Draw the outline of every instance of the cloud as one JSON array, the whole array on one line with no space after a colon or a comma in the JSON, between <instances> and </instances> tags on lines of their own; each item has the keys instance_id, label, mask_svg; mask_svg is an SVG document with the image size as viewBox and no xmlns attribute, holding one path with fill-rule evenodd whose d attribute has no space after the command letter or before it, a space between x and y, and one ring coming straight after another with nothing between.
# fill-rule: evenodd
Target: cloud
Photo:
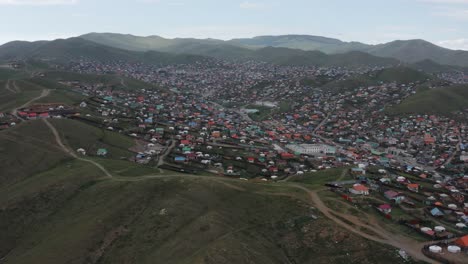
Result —
<instances>
[{"instance_id":1,"label":"cloud","mask_svg":"<svg viewBox=\"0 0 468 264\"><path fill-rule=\"evenodd\" d=\"M0 5L24 5L22 6L31 5L35 6L48 5L68 5L75 4L79 1L77 0L0 0Z\"/></svg>"},{"instance_id":2,"label":"cloud","mask_svg":"<svg viewBox=\"0 0 468 264\"><path fill-rule=\"evenodd\" d=\"M240 4L240 8L243 9L256 10L263 9L267 6L263 3L255 2L246 1L241 3Z\"/></svg>"},{"instance_id":3,"label":"cloud","mask_svg":"<svg viewBox=\"0 0 468 264\"><path fill-rule=\"evenodd\" d=\"M438 45L451 49L460 50L468 50L468 38L459 38L461 39L447 40L437 42Z\"/></svg>"}]
</instances>

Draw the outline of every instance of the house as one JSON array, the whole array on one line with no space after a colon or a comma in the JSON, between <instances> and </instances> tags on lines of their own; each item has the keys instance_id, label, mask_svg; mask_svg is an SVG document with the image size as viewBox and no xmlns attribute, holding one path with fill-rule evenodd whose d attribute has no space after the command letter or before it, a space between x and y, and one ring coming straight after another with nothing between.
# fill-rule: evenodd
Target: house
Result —
<instances>
[{"instance_id":1,"label":"house","mask_svg":"<svg viewBox=\"0 0 468 264\"><path fill-rule=\"evenodd\" d=\"M424 143L427 144L434 144L436 140L436 139L429 134L425 134L424 139Z\"/></svg>"},{"instance_id":2,"label":"house","mask_svg":"<svg viewBox=\"0 0 468 264\"><path fill-rule=\"evenodd\" d=\"M468 247L468 235L464 235L466 236L461 237L456 240L455 239L455 244L459 246L464 249L467 249Z\"/></svg>"},{"instance_id":3,"label":"house","mask_svg":"<svg viewBox=\"0 0 468 264\"><path fill-rule=\"evenodd\" d=\"M352 188L349 188L349 191L354 194L361 195L369 195L369 188L366 187L366 186L359 184L354 184Z\"/></svg>"},{"instance_id":4,"label":"house","mask_svg":"<svg viewBox=\"0 0 468 264\"><path fill-rule=\"evenodd\" d=\"M176 156L174 160L176 162L185 162L186 160L186 158L181 156Z\"/></svg>"},{"instance_id":5,"label":"house","mask_svg":"<svg viewBox=\"0 0 468 264\"><path fill-rule=\"evenodd\" d=\"M365 169L361 168L352 168L351 171L352 174L355 175L364 175L366 174Z\"/></svg>"},{"instance_id":6,"label":"house","mask_svg":"<svg viewBox=\"0 0 468 264\"><path fill-rule=\"evenodd\" d=\"M97 150L97 155L100 156L106 156L108 153L107 149L101 148Z\"/></svg>"},{"instance_id":7,"label":"house","mask_svg":"<svg viewBox=\"0 0 468 264\"><path fill-rule=\"evenodd\" d=\"M392 208L390 204L383 204L379 206L378 209L380 211L385 214L387 214L391 213Z\"/></svg>"},{"instance_id":8,"label":"house","mask_svg":"<svg viewBox=\"0 0 468 264\"><path fill-rule=\"evenodd\" d=\"M290 159L294 158L294 154L288 153L289 152L284 152L282 153L281 154L281 158L284 159Z\"/></svg>"},{"instance_id":9,"label":"house","mask_svg":"<svg viewBox=\"0 0 468 264\"><path fill-rule=\"evenodd\" d=\"M444 214L439 208L435 207L430 211L430 212L432 216L436 217L440 217L445 215Z\"/></svg>"},{"instance_id":10,"label":"house","mask_svg":"<svg viewBox=\"0 0 468 264\"><path fill-rule=\"evenodd\" d=\"M398 192L391 190L387 191L384 194L385 197L390 200L393 201L398 204L402 202L405 198L404 195Z\"/></svg>"},{"instance_id":11,"label":"house","mask_svg":"<svg viewBox=\"0 0 468 264\"><path fill-rule=\"evenodd\" d=\"M419 185L417 184L408 184L407 187L407 189L413 192L416 192L417 193L419 189Z\"/></svg>"}]
</instances>

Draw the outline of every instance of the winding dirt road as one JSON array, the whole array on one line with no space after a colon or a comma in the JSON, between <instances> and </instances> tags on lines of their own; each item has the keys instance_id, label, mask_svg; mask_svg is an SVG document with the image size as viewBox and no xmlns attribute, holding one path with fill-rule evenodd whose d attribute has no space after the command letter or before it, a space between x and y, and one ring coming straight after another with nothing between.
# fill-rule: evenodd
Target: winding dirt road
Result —
<instances>
[{"instance_id":1,"label":"winding dirt road","mask_svg":"<svg viewBox=\"0 0 468 264\"><path fill-rule=\"evenodd\" d=\"M79 157L79 156L67 147L62 142L59 134L55 127L46 119L42 119L43 121L49 128L55 137L57 143L63 151L72 157L81 161L87 162L92 164L94 165L102 171L107 177L112 178L113 176L109 171L100 164L92 160L87 159Z\"/></svg>"},{"instance_id":2,"label":"winding dirt road","mask_svg":"<svg viewBox=\"0 0 468 264\"><path fill-rule=\"evenodd\" d=\"M313 191L299 184L291 184L290 186L305 191L309 196L311 203L315 205L316 208L328 218L340 226L360 236L370 240L405 250L409 255L418 260L436 264L437 262L425 256L421 250L424 244L413 241L412 240L389 232L378 225L378 222L374 221L364 222L360 219L351 215L335 212L325 205L319 196L317 191ZM339 218L345 219L354 225L361 228L357 229ZM378 235L369 234L361 230L361 229L367 229Z\"/></svg>"},{"instance_id":3,"label":"winding dirt road","mask_svg":"<svg viewBox=\"0 0 468 264\"><path fill-rule=\"evenodd\" d=\"M12 114L13 115L17 117L18 117L17 115L18 109L21 109L26 107L36 101L42 98L46 97L50 94L50 90L48 89L43 89L40 95L39 96L32 99L20 106L13 109Z\"/></svg>"}]
</instances>

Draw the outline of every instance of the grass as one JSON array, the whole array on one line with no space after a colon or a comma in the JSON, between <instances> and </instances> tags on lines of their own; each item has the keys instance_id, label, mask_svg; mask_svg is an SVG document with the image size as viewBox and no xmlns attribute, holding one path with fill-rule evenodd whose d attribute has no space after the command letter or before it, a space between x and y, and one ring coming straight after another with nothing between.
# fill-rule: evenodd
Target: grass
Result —
<instances>
[{"instance_id":1,"label":"grass","mask_svg":"<svg viewBox=\"0 0 468 264\"><path fill-rule=\"evenodd\" d=\"M94 160L105 167L105 168L111 172L111 174L116 175L127 177L131 177L151 175L156 175L161 174L159 170L151 167L142 165L132 162L124 160L116 160L101 158L91 158ZM173 173L168 173L171 174Z\"/></svg>"},{"instance_id":2,"label":"grass","mask_svg":"<svg viewBox=\"0 0 468 264\"><path fill-rule=\"evenodd\" d=\"M75 150L79 148L85 149L88 155L96 155L97 150L101 148L106 148L108 151L108 157L113 159L128 158L134 156L128 149L134 145L134 141L131 138L121 134L92 126L78 121L67 119L54 119L50 121L56 127L65 143Z\"/></svg>"},{"instance_id":3,"label":"grass","mask_svg":"<svg viewBox=\"0 0 468 264\"><path fill-rule=\"evenodd\" d=\"M295 181L306 184L310 187L314 189L317 189L321 187L326 183L336 181L340 176L343 171L343 170L347 170L347 168L338 168L334 169L329 169L316 172L313 172L307 173L302 176L296 176L291 179ZM347 180L346 178L343 180Z\"/></svg>"},{"instance_id":4,"label":"grass","mask_svg":"<svg viewBox=\"0 0 468 264\"><path fill-rule=\"evenodd\" d=\"M62 90L54 90L50 92L49 96L40 99L35 103L60 103L71 106L76 105L83 101L85 97L76 93L70 91Z\"/></svg>"},{"instance_id":5,"label":"grass","mask_svg":"<svg viewBox=\"0 0 468 264\"><path fill-rule=\"evenodd\" d=\"M9 187L8 192L0 194L0 220L2 240L0 247L2 255L9 251L5 263L112 263L153 263L155 259L164 263L284 263L285 259L298 263L343 263L351 258L360 263L375 263L375 255L366 253L369 247L388 257L388 264L397 260L390 248L372 243L340 229L324 219L312 221L308 216L308 204L286 196L259 194L276 188L265 185L250 184L247 191L232 188L220 182L203 179L153 179L141 181L128 181L98 180L100 172L87 163L74 161L64 163L47 172L42 173ZM238 183L240 187L248 185L244 183Z\"/></svg>"},{"instance_id":6,"label":"grass","mask_svg":"<svg viewBox=\"0 0 468 264\"><path fill-rule=\"evenodd\" d=\"M56 145L52 134L46 126L40 121L34 121L21 124L11 129L0 132L0 165L0 175L2 175L0 182L0 186L5 186L21 180L32 175L46 170L67 159L68 159Z\"/></svg>"},{"instance_id":7,"label":"grass","mask_svg":"<svg viewBox=\"0 0 468 264\"><path fill-rule=\"evenodd\" d=\"M32 99L40 95L43 88L28 82L20 80L15 80L16 84L21 91L17 93L14 93L6 89L6 85L7 81L0 81L0 111L8 111L20 106Z\"/></svg>"},{"instance_id":8,"label":"grass","mask_svg":"<svg viewBox=\"0 0 468 264\"><path fill-rule=\"evenodd\" d=\"M462 109L468 108L468 86L464 85L457 86L447 87L442 88L428 89L420 91L404 100L402 103L387 110L392 114L413 113L436 114L448 114L453 111L464 110Z\"/></svg>"}]
</instances>

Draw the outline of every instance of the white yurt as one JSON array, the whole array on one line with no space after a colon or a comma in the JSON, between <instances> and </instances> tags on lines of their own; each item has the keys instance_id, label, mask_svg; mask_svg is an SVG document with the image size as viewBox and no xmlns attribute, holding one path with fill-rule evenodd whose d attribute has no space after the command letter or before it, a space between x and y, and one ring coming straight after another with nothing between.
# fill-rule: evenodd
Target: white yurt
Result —
<instances>
[{"instance_id":1,"label":"white yurt","mask_svg":"<svg viewBox=\"0 0 468 264\"><path fill-rule=\"evenodd\" d=\"M453 245L449 246L448 246L447 250L451 253L459 253L461 252L461 248L457 246Z\"/></svg>"},{"instance_id":2,"label":"white yurt","mask_svg":"<svg viewBox=\"0 0 468 264\"><path fill-rule=\"evenodd\" d=\"M457 205L455 204L449 204L448 207L449 208L453 210L456 210L457 209Z\"/></svg>"},{"instance_id":3,"label":"white yurt","mask_svg":"<svg viewBox=\"0 0 468 264\"><path fill-rule=\"evenodd\" d=\"M433 231L432 230L432 229L428 227L422 227L419 229L423 232Z\"/></svg>"},{"instance_id":4,"label":"white yurt","mask_svg":"<svg viewBox=\"0 0 468 264\"><path fill-rule=\"evenodd\" d=\"M429 247L430 252L435 253L440 253L442 252L442 248L439 246L434 245Z\"/></svg>"},{"instance_id":5,"label":"white yurt","mask_svg":"<svg viewBox=\"0 0 468 264\"><path fill-rule=\"evenodd\" d=\"M397 181L399 182L403 182L406 181L406 178L402 176L398 176L400 177L397 177Z\"/></svg>"},{"instance_id":6,"label":"white yurt","mask_svg":"<svg viewBox=\"0 0 468 264\"><path fill-rule=\"evenodd\" d=\"M441 226L438 226L434 227L435 232L440 232L438 233L443 232L447 229L445 227Z\"/></svg>"}]
</instances>

